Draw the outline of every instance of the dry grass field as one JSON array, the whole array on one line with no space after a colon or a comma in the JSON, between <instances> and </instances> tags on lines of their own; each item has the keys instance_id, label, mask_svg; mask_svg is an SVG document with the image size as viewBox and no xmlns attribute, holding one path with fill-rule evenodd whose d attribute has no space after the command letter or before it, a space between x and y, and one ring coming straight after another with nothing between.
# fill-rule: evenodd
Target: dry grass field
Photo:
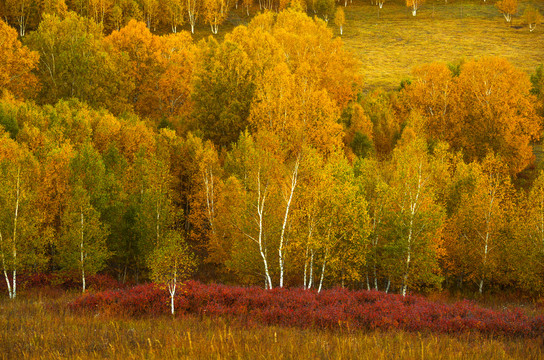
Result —
<instances>
[{"instance_id":1,"label":"dry grass field","mask_svg":"<svg viewBox=\"0 0 544 360\"><path fill-rule=\"evenodd\" d=\"M256 326L249 328L227 319L187 317L174 319L167 317L134 319L102 315L99 310L88 314L77 314L69 311L67 305L74 295L62 295L55 297L33 294L11 301L4 297L0 299L0 359L94 359L98 358L121 359L307 359L537 359L544 358L544 346L541 339L523 339L491 338L476 334L467 334L454 336L400 332L373 332L308 329Z\"/></svg>"}]
</instances>

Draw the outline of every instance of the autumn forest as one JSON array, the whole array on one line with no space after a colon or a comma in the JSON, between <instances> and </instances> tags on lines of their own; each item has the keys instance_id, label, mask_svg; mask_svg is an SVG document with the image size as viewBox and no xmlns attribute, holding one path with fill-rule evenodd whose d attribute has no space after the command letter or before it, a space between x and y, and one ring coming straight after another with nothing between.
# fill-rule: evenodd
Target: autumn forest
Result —
<instances>
[{"instance_id":1,"label":"autumn forest","mask_svg":"<svg viewBox=\"0 0 544 360\"><path fill-rule=\"evenodd\" d=\"M171 309L182 284L189 279L196 294L202 284L216 283L264 288L312 289L312 294L334 288L377 290L406 297L410 294L518 295L531 300L544 296L544 171L541 145L544 121L544 66L537 66L529 73L499 55L414 64L392 89L366 83L360 58L345 47L341 36L349 3L330 0L166 0L39 0L1 0L0 7L0 296L14 299L33 277L46 276L54 284L73 284L80 291L88 291L97 277L108 276L121 284L155 283L165 287ZM231 10L248 17L248 22L218 36ZM536 35L541 18L536 8L525 6L527 23ZM494 9L508 21L510 0L501 0ZM408 0L406 10L414 17L421 2Z\"/></svg>"}]
</instances>

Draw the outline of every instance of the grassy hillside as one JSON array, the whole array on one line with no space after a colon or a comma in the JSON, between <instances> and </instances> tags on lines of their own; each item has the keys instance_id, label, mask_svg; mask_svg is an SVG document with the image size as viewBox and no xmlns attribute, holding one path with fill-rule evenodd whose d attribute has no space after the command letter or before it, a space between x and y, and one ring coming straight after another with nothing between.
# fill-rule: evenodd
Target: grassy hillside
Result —
<instances>
[{"instance_id":1,"label":"grassy hillside","mask_svg":"<svg viewBox=\"0 0 544 360\"><path fill-rule=\"evenodd\" d=\"M414 18L403 2L396 0L386 2L378 17L378 7L370 5L369 1L357 1L346 8L346 23L343 39L347 47L356 53L362 64L362 69L367 87L391 88L398 86L400 80L409 76L411 68L417 65L434 61L451 62L461 59L467 59L489 55L505 57L517 67L529 73L534 72L536 66L544 61L544 26L538 26L534 32L530 33L528 27L522 24L521 14L527 5L532 4L543 12L544 3L535 0L522 2L519 7L518 15L513 18L513 26L509 27L497 8L489 1L485 3L478 1L429 1L423 5Z\"/></svg>"},{"instance_id":2,"label":"grassy hillside","mask_svg":"<svg viewBox=\"0 0 544 360\"><path fill-rule=\"evenodd\" d=\"M449 62L489 55L505 57L517 67L529 73L533 73L537 65L544 62L544 24L539 25L531 34L522 17L524 9L529 5L536 6L544 16L544 2L537 0L520 1L518 12L512 20L512 26L508 25L492 1L468 0L459 1L453 0L426 0L414 18L403 0L387 0L381 10L367 0L354 0L345 9L346 23L342 37L347 47L354 52L361 61L366 88L370 89L378 87L389 89L396 88L402 79L408 78L413 67L420 64L436 61ZM231 11L229 18L220 28L219 39L238 25L247 24L250 20L242 9ZM201 23L197 28L195 41L212 35L209 26ZM336 35L340 35L338 29L331 20L329 25ZM253 8L251 14L255 14L259 8Z\"/></svg>"}]
</instances>

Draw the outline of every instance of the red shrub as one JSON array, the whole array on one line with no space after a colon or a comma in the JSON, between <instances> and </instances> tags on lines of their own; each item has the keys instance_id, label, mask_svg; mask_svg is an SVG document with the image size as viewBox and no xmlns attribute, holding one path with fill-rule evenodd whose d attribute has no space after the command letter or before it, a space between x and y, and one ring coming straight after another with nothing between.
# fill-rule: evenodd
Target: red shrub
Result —
<instances>
[{"instance_id":1,"label":"red shrub","mask_svg":"<svg viewBox=\"0 0 544 360\"><path fill-rule=\"evenodd\" d=\"M206 285L190 280L180 289L176 298L176 312L200 315L236 317L243 322L287 326L329 328L370 329L402 329L408 331L429 331L445 333L457 333L467 331L478 331L484 334L529 337L541 335L544 331L544 315L530 317L520 309L496 311L480 307L473 302L463 301L451 305L439 302L432 302L421 296L403 296L372 291L350 291L338 288L324 291L318 294L315 290L291 289L281 289L265 290L253 287L249 288L235 287L216 284ZM134 316L165 314L169 312L169 295L167 291L149 283L125 290L110 291L82 296L71 304L72 309L91 309L95 311Z\"/></svg>"}]
</instances>

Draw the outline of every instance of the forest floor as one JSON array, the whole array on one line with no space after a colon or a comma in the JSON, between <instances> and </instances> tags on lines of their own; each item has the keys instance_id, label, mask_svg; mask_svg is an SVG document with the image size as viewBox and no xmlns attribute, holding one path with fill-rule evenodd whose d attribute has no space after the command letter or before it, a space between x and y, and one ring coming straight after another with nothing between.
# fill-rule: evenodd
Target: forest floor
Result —
<instances>
[{"instance_id":1,"label":"forest floor","mask_svg":"<svg viewBox=\"0 0 544 360\"><path fill-rule=\"evenodd\" d=\"M9 300L3 295L0 299L0 359L93 359L97 358L126 359L142 358L153 359L462 359L544 359L544 343L542 337L534 339L484 336L478 333L466 333L455 335L393 331L355 331L347 329L327 330L255 325L248 326L231 319L190 316L172 318L168 316L136 318L100 314L73 312L68 305L78 294L58 292L52 294L36 292L24 293L16 300Z\"/></svg>"},{"instance_id":2,"label":"forest floor","mask_svg":"<svg viewBox=\"0 0 544 360\"><path fill-rule=\"evenodd\" d=\"M508 25L492 1L464 0L426 0L418 11L416 17L412 16L410 8L406 7L404 0L386 0L382 9L375 5L371 5L370 0L352 0L345 9L346 22L342 38L347 49L353 52L361 62L361 71L364 81L365 91L380 87L389 90L398 88L401 80L409 78L413 67L430 62L454 63L484 56L499 56L504 57L520 69L530 74L534 73L537 66L544 62L544 24L539 26L531 33L522 16L526 7L531 5L544 14L544 2L539 0L520 0L517 14L513 16L512 24ZM240 8L231 11L228 19L220 28L218 39L222 38L236 26L246 24L252 19ZM197 27L195 41L211 36L210 27L202 24ZM340 36L338 27L330 20L329 26L336 36ZM255 8L250 11L252 17L259 10Z\"/></svg>"}]
</instances>

